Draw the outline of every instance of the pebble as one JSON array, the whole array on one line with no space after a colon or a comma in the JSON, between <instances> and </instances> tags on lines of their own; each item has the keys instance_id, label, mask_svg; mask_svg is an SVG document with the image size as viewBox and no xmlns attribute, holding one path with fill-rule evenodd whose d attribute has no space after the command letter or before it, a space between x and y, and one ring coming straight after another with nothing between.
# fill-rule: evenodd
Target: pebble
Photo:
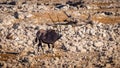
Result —
<instances>
[{"instance_id":1,"label":"pebble","mask_svg":"<svg viewBox=\"0 0 120 68\"><path fill-rule=\"evenodd\" d=\"M104 43L99 41L100 42L96 42L93 44L97 47L100 47L104 45Z\"/></svg>"},{"instance_id":2,"label":"pebble","mask_svg":"<svg viewBox=\"0 0 120 68\"><path fill-rule=\"evenodd\" d=\"M18 18L20 19L24 19L25 17L26 16L22 14L25 14L22 12L18 12Z\"/></svg>"},{"instance_id":3,"label":"pebble","mask_svg":"<svg viewBox=\"0 0 120 68\"><path fill-rule=\"evenodd\" d=\"M14 23L12 27L12 28L17 29L18 28L20 24L18 23Z\"/></svg>"},{"instance_id":4,"label":"pebble","mask_svg":"<svg viewBox=\"0 0 120 68\"><path fill-rule=\"evenodd\" d=\"M76 52L76 47L74 46L70 46L70 51L75 52Z\"/></svg>"}]
</instances>

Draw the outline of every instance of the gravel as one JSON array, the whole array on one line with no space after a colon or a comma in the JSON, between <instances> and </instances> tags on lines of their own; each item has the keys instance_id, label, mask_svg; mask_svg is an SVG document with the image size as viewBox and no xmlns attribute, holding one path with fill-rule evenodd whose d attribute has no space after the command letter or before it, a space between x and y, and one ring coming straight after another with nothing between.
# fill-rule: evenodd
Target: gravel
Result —
<instances>
[{"instance_id":1,"label":"gravel","mask_svg":"<svg viewBox=\"0 0 120 68\"><path fill-rule=\"evenodd\" d=\"M55 5L53 1L51 4L47 2L48 4L42 2L38 2L39 4L33 1L28 1L24 2L20 1L20 2L13 0L4 0L4 2L0 1L1 5L0 10L0 68L7 68L5 67L12 68L19 68L17 67L26 68L39 68L43 67L48 68L119 68L120 66L120 59L119 61L120 53L119 55L120 49L120 24L118 23L112 24L108 24L100 23L96 21L92 21L90 16L90 20L88 19L87 18L83 19L84 20L79 19L79 15L82 15L82 11L79 11L79 9L90 9L94 7L87 5L86 6L87 1L81 2L80 3L85 6L83 7L75 6L74 3L77 3L77 0L75 2L71 1L71 4L65 4L58 1L60 4ZM43 43L45 51L45 53L43 53L41 49L38 53L37 48L37 44L33 45L33 41L35 40L36 32L40 29L45 29L45 30L49 29L53 29L58 30L61 35L62 33L62 37L55 44L55 48L53 49L54 53L48 53L48 47ZM69 22L67 22L59 16L55 16L58 14L61 15L65 18L73 19L78 20L77 24L65 24ZM54 26L54 24L58 24L61 23L64 25L58 25ZM104 13L108 16L110 16L109 11L108 13ZM97 9L101 7L98 6L93 9ZM95 14L94 12L92 13L89 12L90 15ZM42 17L42 15L41 11L42 12L45 12ZM75 10L75 12L71 12L71 10ZM47 13L48 11L48 14L51 14L51 18ZM34 13L39 13L35 15L34 14ZM49 12L52 10L54 12ZM58 19L58 20L56 23L56 19ZM6 4L2 3L6 2ZM86 22L90 21L90 23ZM45 22L49 22L49 24L47 23ZM61 20L59 20L60 17ZM65 2L68 0L64 1ZM63 11L65 12L60 12Z\"/></svg>"}]
</instances>

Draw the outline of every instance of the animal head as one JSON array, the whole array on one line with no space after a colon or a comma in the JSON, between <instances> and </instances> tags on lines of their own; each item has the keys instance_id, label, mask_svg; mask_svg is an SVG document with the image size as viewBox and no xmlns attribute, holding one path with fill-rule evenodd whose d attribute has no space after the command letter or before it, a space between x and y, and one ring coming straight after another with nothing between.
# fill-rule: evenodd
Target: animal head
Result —
<instances>
[{"instance_id":1,"label":"animal head","mask_svg":"<svg viewBox=\"0 0 120 68\"><path fill-rule=\"evenodd\" d=\"M62 36L63 35L58 33L56 34L57 40L61 38Z\"/></svg>"}]
</instances>

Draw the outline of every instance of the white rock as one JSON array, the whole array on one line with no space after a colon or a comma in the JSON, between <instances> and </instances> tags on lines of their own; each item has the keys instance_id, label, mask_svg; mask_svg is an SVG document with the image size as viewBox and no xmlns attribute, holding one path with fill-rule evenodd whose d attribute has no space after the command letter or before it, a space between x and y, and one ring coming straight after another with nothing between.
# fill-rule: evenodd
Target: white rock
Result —
<instances>
[{"instance_id":1,"label":"white rock","mask_svg":"<svg viewBox=\"0 0 120 68\"><path fill-rule=\"evenodd\" d=\"M49 8L44 5L40 5L39 4L38 9L40 9L49 10L47 9Z\"/></svg>"},{"instance_id":2,"label":"white rock","mask_svg":"<svg viewBox=\"0 0 120 68\"><path fill-rule=\"evenodd\" d=\"M96 42L93 44L97 47L100 47L104 45L104 43L102 42Z\"/></svg>"},{"instance_id":3,"label":"white rock","mask_svg":"<svg viewBox=\"0 0 120 68\"><path fill-rule=\"evenodd\" d=\"M76 52L76 47L74 46L70 46L70 51L75 52Z\"/></svg>"},{"instance_id":4,"label":"white rock","mask_svg":"<svg viewBox=\"0 0 120 68\"><path fill-rule=\"evenodd\" d=\"M27 44L30 45L32 44L32 41L30 40L28 40Z\"/></svg>"},{"instance_id":5,"label":"white rock","mask_svg":"<svg viewBox=\"0 0 120 68\"><path fill-rule=\"evenodd\" d=\"M17 17L20 19L24 19L26 17L22 14L21 14Z\"/></svg>"},{"instance_id":6,"label":"white rock","mask_svg":"<svg viewBox=\"0 0 120 68\"><path fill-rule=\"evenodd\" d=\"M86 49L81 49L81 52L84 53L86 52Z\"/></svg>"},{"instance_id":7,"label":"white rock","mask_svg":"<svg viewBox=\"0 0 120 68\"><path fill-rule=\"evenodd\" d=\"M16 37L15 39L16 41L21 39L18 38L20 37Z\"/></svg>"},{"instance_id":8,"label":"white rock","mask_svg":"<svg viewBox=\"0 0 120 68\"><path fill-rule=\"evenodd\" d=\"M91 29L90 32L92 35L95 35L96 31L93 29Z\"/></svg>"},{"instance_id":9,"label":"white rock","mask_svg":"<svg viewBox=\"0 0 120 68\"><path fill-rule=\"evenodd\" d=\"M26 15L25 16L29 18L33 16L31 13L26 13Z\"/></svg>"},{"instance_id":10,"label":"white rock","mask_svg":"<svg viewBox=\"0 0 120 68\"><path fill-rule=\"evenodd\" d=\"M62 8L64 10L68 10L69 9L69 5L67 5Z\"/></svg>"},{"instance_id":11,"label":"white rock","mask_svg":"<svg viewBox=\"0 0 120 68\"><path fill-rule=\"evenodd\" d=\"M81 50L83 48L80 46L81 45L77 46L77 50Z\"/></svg>"},{"instance_id":12,"label":"white rock","mask_svg":"<svg viewBox=\"0 0 120 68\"><path fill-rule=\"evenodd\" d=\"M3 20L3 24L5 25L9 25L13 23L15 19L13 16L9 15L7 15Z\"/></svg>"}]
</instances>

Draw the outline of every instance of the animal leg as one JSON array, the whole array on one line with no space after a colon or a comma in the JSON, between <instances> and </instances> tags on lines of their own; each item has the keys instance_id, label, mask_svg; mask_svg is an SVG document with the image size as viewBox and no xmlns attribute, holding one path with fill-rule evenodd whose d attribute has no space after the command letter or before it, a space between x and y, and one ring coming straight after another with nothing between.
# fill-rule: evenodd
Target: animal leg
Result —
<instances>
[{"instance_id":1,"label":"animal leg","mask_svg":"<svg viewBox=\"0 0 120 68\"><path fill-rule=\"evenodd\" d=\"M40 46L42 50L44 53L44 50L42 46L42 42L40 40L38 46L38 51L39 51Z\"/></svg>"},{"instance_id":2,"label":"animal leg","mask_svg":"<svg viewBox=\"0 0 120 68\"><path fill-rule=\"evenodd\" d=\"M52 44L52 50L54 48L54 44Z\"/></svg>"},{"instance_id":3,"label":"animal leg","mask_svg":"<svg viewBox=\"0 0 120 68\"><path fill-rule=\"evenodd\" d=\"M48 44L48 47L50 51L50 44Z\"/></svg>"},{"instance_id":4,"label":"animal leg","mask_svg":"<svg viewBox=\"0 0 120 68\"><path fill-rule=\"evenodd\" d=\"M51 50L50 44L48 44L49 52L52 53L52 48Z\"/></svg>"},{"instance_id":5,"label":"animal leg","mask_svg":"<svg viewBox=\"0 0 120 68\"><path fill-rule=\"evenodd\" d=\"M37 36L35 39L35 42L39 41L38 40Z\"/></svg>"},{"instance_id":6,"label":"animal leg","mask_svg":"<svg viewBox=\"0 0 120 68\"><path fill-rule=\"evenodd\" d=\"M54 53L53 48L54 48L54 44L52 44L52 51L51 49L52 53Z\"/></svg>"}]
</instances>

